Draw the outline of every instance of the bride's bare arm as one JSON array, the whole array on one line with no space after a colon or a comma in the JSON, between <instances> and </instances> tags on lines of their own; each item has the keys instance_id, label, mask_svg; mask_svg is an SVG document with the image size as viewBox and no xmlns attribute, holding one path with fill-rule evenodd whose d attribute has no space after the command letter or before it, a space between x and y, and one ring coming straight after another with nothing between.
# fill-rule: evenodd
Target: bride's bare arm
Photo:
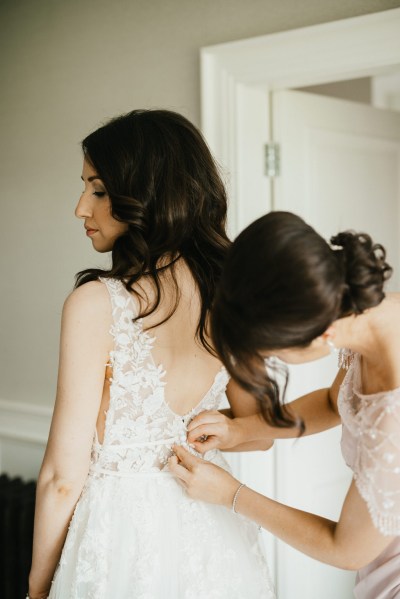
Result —
<instances>
[{"instance_id":1,"label":"bride's bare arm","mask_svg":"<svg viewBox=\"0 0 400 599\"><path fill-rule=\"evenodd\" d=\"M299 428L283 428L273 427L266 423L259 411L255 399L243 390L231 380L231 395L228 388L228 396L233 412L227 415L216 411L200 413L190 424L188 428L188 442L194 445L197 450L202 453L211 449L217 448L227 451L243 451L255 449L268 449L273 443L274 439L294 438L299 435ZM337 409L337 400L339 389L345 375L345 371L340 369L330 388L320 389L307 394L288 404L288 408L294 416L303 420L305 427L305 435L315 434L336 426L341 422ZM195 440L207 436L207 441L202 443Z\"/></svg>"},{"instance_id":2,"label":"bride's bare arm","mask_svg":"<svg viewBox=\"0 0 400 599\"><path fill-rule=\"evenodd\" d=\"M65 302L62 318L60 346L60 356L56 402L47 446L38 481L34 531L33 558L29 581L29 594L32 599L38 599L47 596L66 536L68 526L88 473L92 443L104 382L105 365L110 348L109 326L111 317L108 292L101 282L91 282L75 290Z\"/></svg>"}]
</instances>

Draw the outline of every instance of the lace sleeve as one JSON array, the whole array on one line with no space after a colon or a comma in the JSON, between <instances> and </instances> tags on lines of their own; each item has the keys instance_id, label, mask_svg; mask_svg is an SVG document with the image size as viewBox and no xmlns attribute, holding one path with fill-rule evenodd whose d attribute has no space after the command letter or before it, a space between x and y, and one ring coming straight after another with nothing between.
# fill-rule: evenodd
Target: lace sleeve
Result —
<instances>
[{"instance_id":1,"label":"lace sleeve","mask_svg":"<svg viewBox=\"0 0 400 599\"><path fill-rule=\"evenodd\" d=\"M366 502L374 524L381 533L388 536L395 536L400 535L400 389L373 400L363 414L363 425L359 440L357 460L354 471L356 484L361 495Z\"/></svg>"}]
</instances>

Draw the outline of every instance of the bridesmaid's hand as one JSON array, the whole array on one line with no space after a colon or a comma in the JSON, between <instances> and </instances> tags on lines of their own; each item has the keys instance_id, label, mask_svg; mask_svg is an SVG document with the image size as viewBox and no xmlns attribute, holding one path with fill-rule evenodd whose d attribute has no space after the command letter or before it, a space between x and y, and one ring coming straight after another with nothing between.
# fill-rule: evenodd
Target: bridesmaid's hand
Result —
<instances>
[{"instance_id":1,"label":"bridesmaid's hand","mask_svg":"<svg viewBox=\"0 0 400 599\"><path fill-rule=\"evenodd\" d=\"M240 437L240 430L235 419L229 418L218 411L204 411L199 414L189 423L187 439L189 444L193 446L196 451L202 454L213 449L227 450L239 445L243 441Z\"/></svg>"},{"instance_id":2,"label":"bridesmaid's hand","mask_svg":"<svg viewBox=\"0 0 400 599\"><path fill-rule=\"evenodd\" d=\"M169 469L179 480L184 487L191 498L225 506L231 508L234 495L240 484L236 479L223 469L191 454L181 446L173 446L174 455L169 460Z\"/></svg>"}]
</instances>

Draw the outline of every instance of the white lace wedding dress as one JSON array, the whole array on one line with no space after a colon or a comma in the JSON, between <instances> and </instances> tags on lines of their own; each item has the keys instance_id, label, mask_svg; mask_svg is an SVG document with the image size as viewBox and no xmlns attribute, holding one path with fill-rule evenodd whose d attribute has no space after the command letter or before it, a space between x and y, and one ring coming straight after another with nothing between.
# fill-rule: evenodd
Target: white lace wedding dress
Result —
<instances>
[{"instance_id":1,"label":"white lace wedding dress","mask_svg":"<svg viewBox=\"0 0 400 599\"><path fill-rule=\"evenodd\" d=\"M162 368L157 366L152 357L153 338L144 332L140 321L132 322L136 311L133 298L118 280L103 279L110 293L113 317L112 333L115 344L111 357L113 376L110 388L110 403L106 418L104 439L101 445L95 435L90 471L74 513L50 593L49 599L273 599L274 595L266 563L259 545L258 526L222 507L189 499L175 478L168 472L167 461L171 454L171 444L185 442L187 424L200 411L220 408L224 399L228 376L224 368L218 373L211 388L197 406L188 414L181 416L171 410L165 400ZM224 459L218 451L210 451L204 458L228 469Z\"/></svg>"}]
</instances>

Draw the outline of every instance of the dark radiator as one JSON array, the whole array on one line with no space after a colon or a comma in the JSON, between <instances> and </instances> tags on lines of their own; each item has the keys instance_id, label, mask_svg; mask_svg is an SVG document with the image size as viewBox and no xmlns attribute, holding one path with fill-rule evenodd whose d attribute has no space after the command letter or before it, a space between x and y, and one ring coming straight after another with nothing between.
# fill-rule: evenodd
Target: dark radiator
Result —
<instances>
[{"instance_id":1,"label":"dark radiator","mask_svg":"<svg viewBox=\"0 0 400 599\"><path fill-rule=\"evenodd\" d=\"M0 599L22 599L26 596L28 577L32 554L33 523L35 499L35 482L24 482L19 478L11 478L3 474L0 479Z\"/></svg>"}]
</instances>

